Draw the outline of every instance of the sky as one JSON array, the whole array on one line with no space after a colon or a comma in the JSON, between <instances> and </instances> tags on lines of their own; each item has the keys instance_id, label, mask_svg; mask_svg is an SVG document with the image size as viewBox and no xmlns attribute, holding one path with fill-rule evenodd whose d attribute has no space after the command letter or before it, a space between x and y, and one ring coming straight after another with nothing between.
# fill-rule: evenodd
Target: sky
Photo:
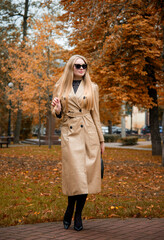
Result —
<instances>
[{"instance_id":1,"label":"sky","mask_svg":"<svg viewBox=\"0 0 164 240\"><path fill-rule=\"evenodd\" d=\"M37 10L39 9L34 6L32 6L33 3L37 1L37 0L29 0L29 15L33 15L35 19L37 19L41 18L44 13L48 13L48 9L45 8L44 11L41 9L39 11ZM55 39L55 42L61 46L65 49L71 49L73 48L69 46L68 40L66 34L62 35L64 36L57 36L59 37ZM61 6L59 9L59 0L53 0L54 7L53 12L54 10L54 16L56 13L56 15L61 13L64 12L61 8ZM23 16L24 12L24 8L25 0L12 0L13 3L21 5L20 6L18 9L18 10ZM19 16L14 17L14 19L17 26L20 27L23 18ZM28 28L28 36L32 35L32 30ZM38 0L39 2L46 2L46 0ZM71 28L68 28L69 33L71 30Z\"/></svg>"}]
</instances>

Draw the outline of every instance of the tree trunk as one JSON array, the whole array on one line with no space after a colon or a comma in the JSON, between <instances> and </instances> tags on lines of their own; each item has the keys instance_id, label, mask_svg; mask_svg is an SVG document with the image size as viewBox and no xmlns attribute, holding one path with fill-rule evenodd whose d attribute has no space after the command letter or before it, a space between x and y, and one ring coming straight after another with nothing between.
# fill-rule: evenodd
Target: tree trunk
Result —
<instances>
[{"instance_id":1,"label":"tree trunk","mask_svg":"<svg viewBox=\"0 0 164 240\"><path fill-rule=\"evenodd\" d=\"M150 79L151 83L154 87L148 87L148 93L150 97L156 105L156 106L153 107L149 109L150 117L150 125L151 133L152 151L152 155L162 155L161 138L160 139L159 127L158 110L157 92L156 87L157 82L156 84L155 72L153 64L151 64L151 60L148 58L146 58L147 63L145 67L145 71L146 70L148 75L148 79Z\"/></svg>"},{"instance_id":2,"label":"tree trunk","mask_svg":"<svg viewBox=\"0 0 164 240\"><path fill-rule=\"evenodd\" d=\"M39 130L38 134L39 144L39 148L41 145L41 120L40 107L41 98L40 95L40 86L38 87L39 93Z\"/></svg>"},{"instance_id":3,"label":"tree trunk","mask_svg":"<svg viewBox=\"0 0 164 240\"><path fill-rule=\"evenodd\" d=\"M150 122L151 134L152 150L152 155L161 155L162 153L161 140L159 130L158 112L158 107L154 107L150 109L149 108L150 116Z\"/></svg>"},{"instance_id":4,"label":"tree trunk","mask_svg":"<svg viewBox=\"0 0 164 240\"><path fill-rule=\"evenodd\" d=\"M23 39L25 42L25 38L27 34L27 26L28 12L29 4L29 0L25 0L25 6L23 20Z\"/></svg>"},{"instance_id":5,"label":"tree trunk","mask_svg":"<svg viewBox=\"0 0 164 240\"><path fill-rule=\"evenodd\" d=\"M16 127L15 126L14 137L14 143L19 143L20 136L21 124L22 115L22 111L19 107L17 114ZM29 0L25 0L24 16L23 17L23 41L25 41L25 37L27 34L27 22L28 14L29 4Z\"/></svg>"},{"instance_id":6,"label":"tree trunk","mask_svg":"<svg viewBox=\"0 0 164 240\"><path fill-rule=\"evenodd\" d=\"M163 109L162 118L162 143L163 141L162 148L162 166L164 166L164 111Z\"/></svg>"},{"instance_id":7,"label":"tree trunk","mask_svg":"<svg viewBox=\"0 0 164 240\"><path fill-rule=\"evenodd\" d=\"M151 134L152 150L152 155L161 155L162 153L161 140L159 131L159 127L158 110L158 105L157 105L152 108L149 109L150 117L150 124ZM150 88L148 89L149 95L152 99L153 97L153 102L157 104L157 93L156 89Z\"/></svg>"},{"instance_id":8,"label":"tree trunk","mask_svg":"<svg viewBox=\"0 0 164 240\"><path fill-rule=\"evenodd\" d=\"M131 128L130 131L131 129L131 133L132 135L133 125L133 108L132 106L130 114L131 118Z\"/></svg>"},{"instance_id":9,"label":"tree trunk","mask_svg":"<svg viewBox=\"0 0 164 240\"><path fill-rule=\"evenodd\" d=\"M52 133L52 118L51 109L50 105L52 100L52 97L49 92L49 88L47 84L47 92L48 100L47 98L48 102L47 100L48 104L48 117L49 125L48 140L48 146L50 150L52 143L51 139ZM47 64L47 78L49 78L49 74L50 58L50 49L47 45L46 49L47 47L47 57L48 59Z\"/></svg>"},{"instance_id":10,"label":"tree trunk","mask_svg":"<svg viewBox=\"0 0 164 240\"><path fill-rule=\"evenodd\" d=\"M40 109L39 110L39 129L38 134L39 144L39 148L41 145L41 122Z\"/></svg>"},{"instance_id":11,"label":"tree trunk","mask_svg":"<svg viewBox=\"0 0 164 240\"><path fill-rule=\"evenodd\" d=\"M19 143L20 136L21 124L22 117L22 113L21 109L18 108L17 115L16 125L14 131L14 143Z\"/></svg>"},{"instance_id":12,"label":"tree trunk","mask_svg":"<svg viewBox=\"0 0 164 240\"><path fill-rule=\"evenodd\" d=\"M162 118L162 166L164 166L164 111L163 109ZM162 23L163 37L163 44L162 59L164 60L164 26ZM164 64L163 63L162 69L164 73ZM162 62L164 63L164 61Z\"/></svg>"},{"instance_id":13,"label":"tree trunk","mask_svg":"<svg viewBox=\"0 0 164 240\"><path fill-rule=\"evenodd\" d=\"M51 147L52 143L51 139L52 133L52 115L50 110L49 109L48 114L49 127L48 136L48 144L49 150Z\"/></svg>"},{"instance_id":14,"label":"tree trunk","mask_svg":"<svg viewBox=\"0 0 164 240\"><path fill-rule=\"evenodd\" d=\"M112 121L108 120L108 133L111 134L112 134Z\"/></svg>"}]
</instances>

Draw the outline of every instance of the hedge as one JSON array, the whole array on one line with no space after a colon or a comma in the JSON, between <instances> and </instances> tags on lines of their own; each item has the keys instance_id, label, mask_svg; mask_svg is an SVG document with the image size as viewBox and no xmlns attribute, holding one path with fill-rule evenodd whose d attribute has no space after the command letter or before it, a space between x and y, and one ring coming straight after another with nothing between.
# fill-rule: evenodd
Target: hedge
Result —
<instances>
[{"instance_id":1,"label":"hedge","mask_svg":"<svg viewBox=\"0 0 164 240\"><path fill-rule=\"evenodd\" d=\"M119 138L120 140L120 136L118 135L109 134L105 134L104 137L105 142L117 142L118 140Z\"/></svg>"},{"instance_id":2,"label":"hedge","mask_svg":"<svg viewBox=\"0 0 164 240\"><path fill-rule=\"evenodd\" d=\"M138 137L134 136L129 136L131 137L127 137L121 138L122 145L136 145L138 140Z\"/></svg>"}]
</instances>

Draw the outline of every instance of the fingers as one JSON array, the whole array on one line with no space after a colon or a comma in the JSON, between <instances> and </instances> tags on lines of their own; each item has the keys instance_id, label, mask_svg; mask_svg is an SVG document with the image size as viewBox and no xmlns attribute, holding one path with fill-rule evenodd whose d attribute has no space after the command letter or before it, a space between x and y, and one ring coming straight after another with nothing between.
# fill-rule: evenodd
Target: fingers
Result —
<instances>
[{"instance_id":1,"label":"fingers","mask_svg":"<svg viewBox=\"0 0 164 240\"><path fill-rule=\"evenodd\" d=\"M104 152L104 149L101 148L101 154L105 153Z\"/></svg>"},{"instance_id":2,"label":"fingers","mask_svg":"<svg viewBox=\"0 0 164 240\"><path fill-rule=\"evenodd\" d=\"M103 155L105 149L103 147L102 152Z\"/></svg>"},{"instance_id":3,"label":"fingers","mask_svg":"<svg viewBox=\"0 0 164 240\"><path fill-rule=\"evenodd\" d=\"M52 102L53 103L51 103L54 108L57 104L61 103L60 102L59 98L55 97Z\"/></svg>"},{"instance_id":4,"label":"fingers","mask_svg":"<svg viewBox=\"0 0 164 240\"><path fill-rule=\"evenodd\" d=\"M105 149L105 146L103 141L101 144L101 154L103 154Z\"/></svg>"}]
</instances>

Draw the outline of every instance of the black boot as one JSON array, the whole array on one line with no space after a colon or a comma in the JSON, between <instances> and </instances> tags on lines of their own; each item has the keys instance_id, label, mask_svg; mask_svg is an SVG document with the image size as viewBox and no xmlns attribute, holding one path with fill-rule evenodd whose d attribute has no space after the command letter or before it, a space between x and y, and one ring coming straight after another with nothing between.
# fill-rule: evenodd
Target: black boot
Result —
<instances>
[{"instance_id":1,"label":"black boot","mask_svg":"<svg viewBox=\"0 0 164 240\"><path fill-rule=\"evenodd\" d=\"M87 195L88 194L85 194L81 195L77 195L76 211L75 213L74 224L74 229L77 231L79 231L83 229L82 220L81 216L82 212L83 209L86 201Z\"/></svg>"},{"instance_id":2,"label":"black boot","mask_svg":"<svg viewBox=\"0 0 164 240\"><path fill-rule=\"evenodd\" d=\"M76 198L76 196L68 196L68 204L67 209L65 213L63 222L65 230L66 229L68 229L71 224L72 217L73 215L74 209Z\"/></svg>"}]
</instances>

